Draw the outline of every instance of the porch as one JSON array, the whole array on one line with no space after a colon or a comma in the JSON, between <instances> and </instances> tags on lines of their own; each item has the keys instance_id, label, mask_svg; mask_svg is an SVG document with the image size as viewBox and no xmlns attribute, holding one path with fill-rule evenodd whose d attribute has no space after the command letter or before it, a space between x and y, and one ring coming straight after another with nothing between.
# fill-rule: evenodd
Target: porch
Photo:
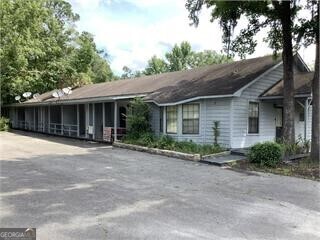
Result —
<instances>
[{"instance_id":1,"label":"porch","mask_svg":"<svg viewBox=\"0 0 320 240\"><path fill-rule=\"evenodd\" d=\"M54 103L46 105L30 106L19 106L10 108L9 115L12 128L51 134L98 141L112 142L121 139L126 133L127 124L126 120L126 116L128 108L129 100L85 103L81 104L68 104Z\"/></svg>"},{"instance_id":2,"label":"porch","mask_svg":"<svg viewBox=\"0 0 320 240\"><path fill-rule=\"evenodd\" d=\"M295 115L294 120L295 134L296 138L301 137L305 140L311 140L311 130L312 108L312 98L307 96L305 97L299 97L295 98ZM280 140L283 136L283 123L284 113L283 98L260 98L262 102L273 106L274 111L275 127L275 138Z\"/></svg>"}]
</instances>

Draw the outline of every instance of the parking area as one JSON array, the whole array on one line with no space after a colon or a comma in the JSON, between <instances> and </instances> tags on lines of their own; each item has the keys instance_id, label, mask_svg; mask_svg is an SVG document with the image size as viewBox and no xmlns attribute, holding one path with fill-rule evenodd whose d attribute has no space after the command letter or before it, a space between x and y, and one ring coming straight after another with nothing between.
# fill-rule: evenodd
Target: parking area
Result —
<instances>
[{"instance_id":1,"label":"parking area","mask_svg":"<svg viewBox=\"0 0 320 240\"><path fill-rule=\"evenodd\" d=\"M0 227L36 227L38 239L75 239L79 240L100 239L260 239L320 239L320 225L319 182L270 174L237 172L199 163L115 148L102 144L22 132L1 132L0 187Z\"/></svg>"}]
</instances>

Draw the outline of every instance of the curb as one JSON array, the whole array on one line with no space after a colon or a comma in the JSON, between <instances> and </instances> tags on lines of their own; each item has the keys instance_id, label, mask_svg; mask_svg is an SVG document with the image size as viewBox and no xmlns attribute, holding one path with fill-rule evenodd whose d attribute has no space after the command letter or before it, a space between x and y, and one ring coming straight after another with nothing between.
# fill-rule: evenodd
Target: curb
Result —
<instances>
[{"instance_id":1,"label":"curb","mask_svg":"<svg viewBox=\"0 0 320 240\"><path fill-rule=\"evenodd\" d=\"M116 147L133 150L150 153L153 154L162 155L164 156L177 158L185 160L194 161L200 161L201 159L201 155L199 154L191 154L178 152L170 150L166 150L154 148L150 148L142 146L135 145L118 142L113 142L113 146Z\"/></svg>"}]
</instances>

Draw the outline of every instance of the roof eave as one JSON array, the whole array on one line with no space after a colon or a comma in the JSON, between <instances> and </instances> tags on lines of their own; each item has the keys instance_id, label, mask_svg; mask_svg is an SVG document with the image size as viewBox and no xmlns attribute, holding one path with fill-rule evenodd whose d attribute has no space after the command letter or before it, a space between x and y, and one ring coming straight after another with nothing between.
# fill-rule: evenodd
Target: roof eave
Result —
<instances>
[{"instance_id":1,"label":"roof eave","mask_svg":"<svg viewBox=\"0 0 320 240\"><path fill-rule=\"evenodd\" d=\"M206 99L211 99L224 98L235 97L235 95L233 94L228 94L226 95L217 95L201 96L190 98L187 99L174 102L164 103L160 103L154 100L150 99L151 100L146 100L146 102L151 102L157 105L158 106L170 106L182 104L199 100Z\"/></svg>"}]
</instances>

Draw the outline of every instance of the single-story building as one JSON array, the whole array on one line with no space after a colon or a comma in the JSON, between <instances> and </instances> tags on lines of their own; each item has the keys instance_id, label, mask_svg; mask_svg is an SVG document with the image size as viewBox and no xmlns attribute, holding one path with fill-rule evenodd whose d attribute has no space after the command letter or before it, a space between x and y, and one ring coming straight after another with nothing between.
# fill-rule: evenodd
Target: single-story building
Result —
<instances>
[{"instance_id":1,"label":"single-story building","mask_svg":"<svg viewBox=\"0 0 320 240\"><path fill-rule=\"evenodd\" d=\"M200 144L208 144L213 143L213 121L220 121L220 135L218 139L218 143L228 148L243 148L262 141L273 140L281 136L283 113L283 68L281 59L274 59L271 55L257 58L207 66L194 69L102 83L87 85L73 89L72 94L59 97L53 97L53 91L45 93L33 99L18 103L7 105L7 111L13 128L29 130L95 140L117 140L124 134L127 126L125 117L130 100L136 97L141 97L151 105L151 125L155 134L167 134L178 140L191 140ZM295 130L297 136L301 135L307 139L311 139L311 81L313 74L298 54L296 54L294 64L295 92L296 107Z\"/></svg>"}]
</instances>

